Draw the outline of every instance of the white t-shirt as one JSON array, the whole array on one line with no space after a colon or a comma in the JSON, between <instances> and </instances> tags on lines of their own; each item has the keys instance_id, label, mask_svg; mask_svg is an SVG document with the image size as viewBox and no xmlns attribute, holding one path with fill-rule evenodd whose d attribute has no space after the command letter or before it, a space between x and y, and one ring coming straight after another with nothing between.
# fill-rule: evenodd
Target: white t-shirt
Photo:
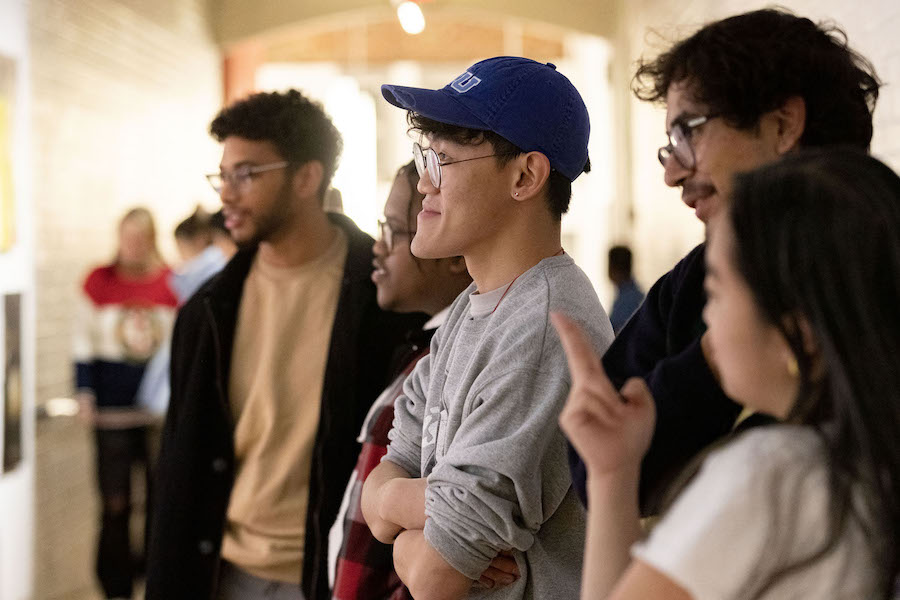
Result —
<instances>
[{"instance_id":1,"label":"white t-shirt","mask_svg":"<svg viewBox=\"0 0 900 600\"><path fill-rule=\"evenodd\" d=\"M695 600L753 598L773 574L820 549L825 540L828 511L827 475L821 441L809 427L777 425L748 431L707 458L699 472L648 537L633 548L631 555L660 571L687 590ZM874 569L858 523L852 519L832 551L815 562L778 580L761 598L859 599L872 597Z\"/></svg>"}]
</instances>

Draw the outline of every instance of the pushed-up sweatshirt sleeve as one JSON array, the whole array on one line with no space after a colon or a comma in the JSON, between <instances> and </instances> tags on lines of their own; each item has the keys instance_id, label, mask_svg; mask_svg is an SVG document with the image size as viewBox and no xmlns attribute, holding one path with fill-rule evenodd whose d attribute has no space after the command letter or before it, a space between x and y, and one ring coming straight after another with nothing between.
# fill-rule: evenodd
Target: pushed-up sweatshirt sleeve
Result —
<instances>
[{"instance_id":1,"label":"pushed-up sweatshirt sleeve","mask_svg":"<svg viewBox=\"0 0 900 600\"><path fill-rule=\"evenodd\" d=\"M471 579L477 579L500 550L529 550L541 525L553 515L571 487L565 456L565 441L556 421L569 389L568 377L561 376L562 369L511 368L484 384L482 388L470 396L475 407L463 421L447 451L429 476L426 494L425 538L452 567Z\"/></svg>"}]
</instances>

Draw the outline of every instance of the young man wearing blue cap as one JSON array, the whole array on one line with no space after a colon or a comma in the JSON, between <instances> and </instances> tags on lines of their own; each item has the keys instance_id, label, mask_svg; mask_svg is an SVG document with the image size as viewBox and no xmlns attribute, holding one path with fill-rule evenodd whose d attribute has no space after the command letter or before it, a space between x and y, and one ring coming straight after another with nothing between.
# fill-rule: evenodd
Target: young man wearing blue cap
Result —
<instances>
[{"instance_id":1,"label":"young man wearing blue cap","mask_svg":"<svg viewBox=\"0 0 900 600\"><path fill-rule=\"evenodd\" d=\"M522 58L500 57L479 62L440 91L384 85L381 92L390 103L408 110L411 127L424 137L413 146L424 200L411 250L422 259L463 255L474 283L454 302L446 322L433 337L430 354L417 365L395 406L395 420L387 456L368 478L363 493L363 512L376 538L394 544L395 567L415 598L574 598L578 595L584 515L571 487L566 460L566 445L556 421L569 389L565 356L548 317L551 310L565 313L585 327L597 351L604 351L613 338L611 325L589 281L560 246L560 220L570 201L572 180L589 169L587 149L589 126L587 111L577 90L553 66ZM496 587L481 575L500 552L509 553L519 566L517 580L499 575L493 581L510 584Z\"/></svg>"}]
</instances>

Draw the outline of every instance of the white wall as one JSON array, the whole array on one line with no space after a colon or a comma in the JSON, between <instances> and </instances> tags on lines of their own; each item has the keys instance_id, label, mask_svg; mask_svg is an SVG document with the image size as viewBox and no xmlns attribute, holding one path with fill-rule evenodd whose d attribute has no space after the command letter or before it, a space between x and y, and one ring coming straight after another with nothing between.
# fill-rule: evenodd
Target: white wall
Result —
<instances>
[{"instance_id":1,"label":"white wall","mask_svg":"<svg viewBox=\"0 0 900 600\"><path fill-rule=\"evenodd\" d=\"M36 366L31 384L38 403L72 394L71 332L75 315L73 300L88 269L113 258L118 220L128 207L143 203L155 213L159 240L166 259L175 259L172 228L201 202L215 208L219 202L203 175L217 169L221 153L206 129L222 102L221 52L212 37L210 0L0 0L4 11L10 4L17 7L16 22L0 14L0 41L6 42L10 22L26 23L28 64L23 70L31 88L30 116L24 116L33 149L22 153L32 161L31 173L19 180L32 185L27 197L33 216L34 328L25 336L35 346ZM8 577L0 572L1 585L34 585L33 598L66 598L93 585L94 514L87 526L74 515L57 514L52 508L70 501L71 489L60 483L37 492L41 512L34 520L34 578L23 568ZM93 466L83 456L41 447L36 478L46 481L49 473L66 470L66 475L94 485ZM1 600L20 600L17 596L0 589ZM30 557L33 552L15 548L17 556ZM11 530L2 521L0 537ZM3 502L0 519L8 514Z\"/></svg>"},{"instance_id":2,"label":"white wall","mask_svg":"<svg viewBox=\"0 0 900 600\"><path fill-rule=\"evenodd\" d=\"M619 169L622 161L614 150L612 134L612 100L609 79L607 75L611 49L607 42L595 36L571 33L565 37L566 56L558 65L560 72L567 76L582 96L590 117L589 157L592 167L590 173L583 174L573 183L570 210L562 219L563 243L565 249L589 277L607 311L611 310L613 291L607 276L607 252L616 234L610 220L614 189L614 175Z\"/></svg>"},{"instance_id":3,"label":"white wall","mask_svg":"<svg viewBox=\"0 0 900 600\"><path fill-rule=\"evenodd\" d=\"M28 79L27 17L25 0L6 0L0 3L0 55L16 60L12 121L12 160L17 241L9 252L0 254L0 303L6 293L22 293L22 346L21 350L23 407L23 460L12 472L0 475L0 598L7 600L24 600L32 595L33 541L34 419L34 254L30 180L30 132L28 126L31 100ZM0 380L0 407L2 403L3 388ZM0 425L0 442L4 428ZM0 325L0 337L4 329Z\"/></svg>"}]
</instances>

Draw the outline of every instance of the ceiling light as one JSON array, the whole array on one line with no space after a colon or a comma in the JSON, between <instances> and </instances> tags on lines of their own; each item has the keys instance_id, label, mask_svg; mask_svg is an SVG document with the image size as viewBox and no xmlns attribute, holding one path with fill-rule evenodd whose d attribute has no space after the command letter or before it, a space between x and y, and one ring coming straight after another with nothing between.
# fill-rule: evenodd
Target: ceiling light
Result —
<instances>
[{"instance_id":1,"label":"ceiling light","mask_svg":"<svg viewBox=\"0 0 900 600\"><path fill-rule=\"evenodd\" d=\"M404 31L413 35L421 33L425 27L425 19L420 7L416 2L408 1L404 1L397 6L397 16Z\"/></svg>"}]
</instances>

